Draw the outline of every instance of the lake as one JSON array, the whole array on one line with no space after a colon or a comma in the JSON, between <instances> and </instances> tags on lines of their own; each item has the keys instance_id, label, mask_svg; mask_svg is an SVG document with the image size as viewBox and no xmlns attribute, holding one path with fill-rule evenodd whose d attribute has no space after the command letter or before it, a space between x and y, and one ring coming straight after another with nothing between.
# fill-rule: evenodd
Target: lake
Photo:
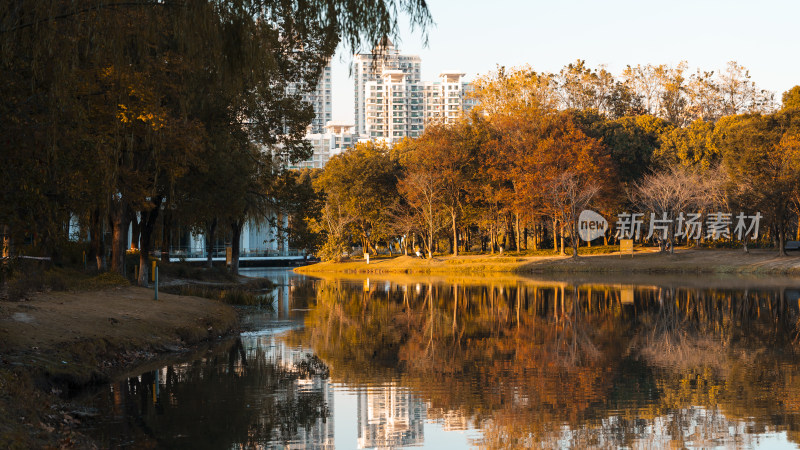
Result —
<instances>
[{"instance_id":1,"label":"lake","mask_svg":"<svg viewBox=\"0 0 800 450\"><path fill-rule=\"evenodd\" d=\"M358 276L305 277L283 269L244 269L244 275L269 278L275 282L273 310L247 310L241 335L149 366L77 399L99 411L101 417L87 425L86 432L107 446L118 448L436 448L665 448L796 448L800 438L800 281L791 278L655 276L528 278L498 275L468 277Z\"/></svg>"}]
</instances>

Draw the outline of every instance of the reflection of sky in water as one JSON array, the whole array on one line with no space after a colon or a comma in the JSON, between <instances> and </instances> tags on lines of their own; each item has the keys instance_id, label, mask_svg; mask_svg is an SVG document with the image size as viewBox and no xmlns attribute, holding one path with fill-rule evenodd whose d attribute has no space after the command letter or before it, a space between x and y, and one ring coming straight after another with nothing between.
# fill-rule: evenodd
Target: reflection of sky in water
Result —
<instances>
[{"instance_id":1,"label":"reflection of sky in water","mask_svg":"<svg viewBox=\"0 0 800 450\"><path fill-rule=\"evenodd\" d=\"M254 421L257 426L274 427L260 436L257 447L320 448L393 448L406 446L429 448L466 448L482 443L488 445L501 443L508 426L522 427L530 409L548 405L537 397L536 377L542 375L500 371L498 382L512 385L475 385L480 378L466 379L470 371L428 384L408 375L408 368L381 376L367 374L357 381L343 382L339 359L325 359L333 379L308 369L322 349L314 347L302 325L315 306L314 289L319 283L285 269L242 269L244 275L270 278L275 284L276 312L255 311L245 320L248 331L241 333L241 346L250 368L236 362L233 373L256 370L252 362L261 357L266 365L248 385L243 397L253 405L262 405L264 411ZM538 447L599 447L666 448L677 444L690 448L798 448L789 441L785 426L797 420L764 416L764 410L737 410L738 417L728 417L722 409L707 405L688 407L684 398L674 403L678 407L654 405L664 397L684 395L673 390L674 374L686 369L682 367L665 367L664 348L657 345L662 336L673 336L663 331L650 342L636 344L650 352L649 363L638 362L606 366L615 372L604 375L616 383L607 391L574 400L588 402L571 423L546 422L537 437L516 429L517 444ZM394 296L423 298L431 285L427 281L398 283L374 278L342 280L337 285L366 302L393 301ZM646 295L654 305L669 305L678 300L654 286L615 285L615 315L647 306L640 300ZM149 424L146 434L177 433L164 413L142 407L139 418L127 422ZM167 368L155 372L155 393L144 392L150 379L141 375L132 402L153 403L166 390ZM197 383L197 360L170 365L180 383ZM307 398L317 402L322 415L312 413L300 421L295 410L286 411L287 405L301 409ZM488 404L466 405L462 397L454 396L455 401L447 404L450 384ZM783 291L787 314L797 314L796 291ZM714 347L709 345L705 353L685 356L687 367L713 355ZM498 391L500 397L511 391L510 406L499 406L486 399ZM492 292L492 301L511 294L514 284L505 283ZM203 371L202 376L225 376L226 355L217 364L224 369ZM441 291L443 312L454 311L445 291ZM135 413L115 410L112 425ZM691 370L686 376L690 394L703 390L693 385ZM202 434L203 421L194 424L186 434ZM212 407L230 408L223 394ZM564 327L562 322L545 322L535 326ZM132 430L129 448L136 448L137 432ZM232 436L227 446L245 443ZM653 384L630 389L627 383ZM158 442L195 442L190 439L174 441L162 440ZM786 386L791 395L800 395L798 391ZM185 397L171 395L170 403ZM680 333L683 325L670 323ZM664 386L654 386L654 382L667 383L666 392ZM548 420L561 417L556 410ZM606 368L601 361L596 370ZM360 324L350 323L355 331ZM576 377L583 372L569 372Z\"/></svg>"}]
</instances>

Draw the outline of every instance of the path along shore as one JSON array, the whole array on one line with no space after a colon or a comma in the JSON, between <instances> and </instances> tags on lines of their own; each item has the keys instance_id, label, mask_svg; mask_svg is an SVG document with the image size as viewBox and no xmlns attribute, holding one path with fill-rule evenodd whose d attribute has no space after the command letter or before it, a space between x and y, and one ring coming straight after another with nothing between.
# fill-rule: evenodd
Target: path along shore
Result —
<instances>
[{"instance_id":1,"label":"path along shore","mask_svg":"<svg viewBox=\"0 0 800 450\"><path fill-rule=\"evenodd\" d=\"M92 448L92 443L74 429L81 419L71 408L67 396L70 391L103 382L160 353L181 351L205 341L219 339L237 328L238 318L234 308L217 301L194 297L172 295L160 293L158 301L154 300L153 290L128 285L96 291L39 293L21 302L0 302L0 448Z\"/></svg>"},{"instance_id":2,"label":"path along shore","mask_svg":"<svg viewBox=\"0 0 800 450\"><path fill-rule=\"evenodd\" d=\"M372 259L368 264L362 259L340 262L326 262L295 268L296 272L310 275L328 273L354 273L465 274L513 273L518 274L610 273L622 274L627 273L645 274L650 273L696 274L711 273L781 275L800 275L800 253L795 252L785 257L779 257L774 250L755 249L746 254L740 249L676 249L675 254L669 254L637 249L634 255L616 253L580 256L577 260L567 256L539 256L489 255L437 256L431 259L403 256L388 258Z\"/></svg>"}]
</instances>

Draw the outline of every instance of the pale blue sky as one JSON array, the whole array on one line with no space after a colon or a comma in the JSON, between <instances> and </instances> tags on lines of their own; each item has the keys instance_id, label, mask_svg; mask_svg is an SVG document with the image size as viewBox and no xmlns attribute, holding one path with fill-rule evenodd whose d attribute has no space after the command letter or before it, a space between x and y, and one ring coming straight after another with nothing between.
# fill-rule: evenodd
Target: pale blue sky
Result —
<instances>
[{"instance_id":1,"label":"pale blue sky","mask_svg":"<svg viewBox=\"0 0 800 450\"><path fill-rule=\"evenodd\" d=\"M455 69L465 72L470 79L495 69L496 65L515 66L529 63L536 71L557 72L563 65L583 58L591 68L603 63L617 76L627 64L675 64L686 59L692 73L696 68L719 71L732 59L749 68L752 79L759 87L776 92L779 101L781 93L800 83L800 1L783 0L737 1L681 0L665 2L606 0L517 1L513 0L427 0L435 23L429 30L429 45L424 49L418 35L406 27L401 28L398 46L402 53L417 54L422 58L422 80L433 80L440 71ZM351 56L340 52L333 61L333 119L340 121L353 122L353 81L347 72Z\"/></svg>"}]
</instances>

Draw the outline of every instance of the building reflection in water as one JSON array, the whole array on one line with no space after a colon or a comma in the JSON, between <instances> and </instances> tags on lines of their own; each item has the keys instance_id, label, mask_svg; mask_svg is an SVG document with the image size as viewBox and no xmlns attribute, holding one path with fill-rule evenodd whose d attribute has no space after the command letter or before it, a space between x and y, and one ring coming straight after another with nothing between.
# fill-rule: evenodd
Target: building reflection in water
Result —
<instances>
[{"instance_id":1,"label":"building reflection in water","mask_svg":"<svg viewBox=\"0 0 800 450\"><path fill-rule=\"evenodd\" d=\"M202 357L188 362L171 364L113 384L93 398L94 406L110 414L96 426L95 433L106 447L136 448L151 446L162 448L270 448L334 449L333 389L329 381L327 366L307 349L289 346L276 335L248 336L212 350Z\"/></svg>"},{"instance_id":2,"label":"building reflection in water","mask_svg":"<svg viewBox=\"0 0 800 450\"><path fill-rule=\"evenodd\" d=\"M358 448L391 448L404 446L421 445L424 441L424 424L426 417L426 405L407 389L399 387L395 382L387 385L361 388L357 390L358 410Z\"/></svg>"}]
</instances>

